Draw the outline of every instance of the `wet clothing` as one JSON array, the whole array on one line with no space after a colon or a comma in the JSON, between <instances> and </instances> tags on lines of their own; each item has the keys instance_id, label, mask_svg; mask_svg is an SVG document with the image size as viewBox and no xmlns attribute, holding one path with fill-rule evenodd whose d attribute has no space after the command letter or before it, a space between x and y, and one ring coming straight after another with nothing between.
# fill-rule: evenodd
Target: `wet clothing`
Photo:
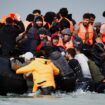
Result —
<instances>
[{"instance_id":1,"label":"wet clothing","mask_svg":"<svg viewBox=\"0 0 105 105\"><path fill-rule=\"evenodd\" d=\"M50 58L54 64L60 69L60 74L63 78L64 77L67 75L74 73L72 69L69 67L68 63L64 57L62 56L60 52L56 51L52 52L49 56L49 60Z\"/></svg>"},{"instance_id":2,"label":"wet clothing","mask_svg":"<svg viewBox=\"0 0 105 105\"><path fill-rule=\"evenodd\" d=\"M83 80L83 76L81 67L79 63L76 59L72 59L68 61L69 66L72 68L76 76L76 81L82 81Z\"/></svg>"},{"instance_id":3,"label":"wet clothing","mask_svg":"<svg viewBox=\"0 0 105 105\"><path fill-rule=\"evenodd\" d=\"M91 75L88 64L88 59L84 54L80 53L81 54L77 54L75 57L75 60L76 58L81 66L84 79L85 78L91 78Z\"/></svg>"},{"instance_id":4,"label":"wet clothing","mask_svg":"<svg viewBox=\"0 0 105 105\"><path fill-rule=\"evenodd\" d=\"M53 52L49 55L49 57L55 65L59 68L60 72L59 76L58 76L55 78L57 86L57 89L60 90L64 91L69 92L74 90L76 78L75 80L75 74L71 67L69 66L67 61L66 60L61 54L60 52L56 51L55 51Z\"/></svg>"},{"instance_id":5,"label":"wet clothing","mask_svg":"<svg viewBox=\"0 0 105 105\"><path fill-rule=\"evenodd\" d=\"M92 78L94 82L93 86L94 84L94 91L100 93L105 93L105 84L104 79L105 81L105 77L101 72L101 71L97 65L96 65L94 61L90 60L88 62L91 74L92 74Z\"/></svg>"},{"instance_id":6,"label":"wet clothing","mask_svg":"<svg viewBox=\"0 0 105 105\"><path fill-rule=\"evenodd\" d=\"M54 87L50 86L48 87L39 87L40 91L40 95L52 95L50 94L55 93L55 91Z\"/></svg>"},{"instance_id":7,"label":"wet clothing","mask_svg":"<svg viewBox=\"0 0 105 105\"><path fill-rule=\"evenodd\" d=\"M33 80L34 84L33 88L33 92L36 92L39 88L40 87L48 87L52 86L52 87L56 88L54 79L54 75L58 75L59 73L59 69L55 66L54 65L51 61L46 59L40 58L36 58L36 59L26 66L25 66L21 68L16 71L17 74L21 74L29 72L31 72L33 76Z\"/></svg>"},{"instance_id":8,"label":"wet clothing","mask_svg":"<svg viewBox=\"0 0 105 105\"><path fill-rule=\"evenodd\" d=\"M99 82L103 80L105 78L102 74L100 69L99 68L95 63L94 61L90 60L88 62L90 71L92 76L92 78L95 82Z\"/></svg>"},{"instance_id":9,"label":"wet clothing","mask_svg":"<svg viewBox=\"0 0 105 105\"><path fill-rule=\"evenodd\" d=\"M100 55L104 53L105 53L104 45L101 43L95 43L92 48L92 59L95 63L100 69L101 73L105 76L105 55Z\"/></svg>"}]
</instances>

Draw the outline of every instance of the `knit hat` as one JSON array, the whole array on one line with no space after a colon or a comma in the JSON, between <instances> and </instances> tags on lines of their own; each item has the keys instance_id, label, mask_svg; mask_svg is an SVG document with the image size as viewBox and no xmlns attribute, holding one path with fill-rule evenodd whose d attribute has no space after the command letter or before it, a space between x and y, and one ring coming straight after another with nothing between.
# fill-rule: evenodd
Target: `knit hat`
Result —
<instances>
[{"instance_id":1,"label":"knit hat","mask_svg":"<svg viewBox=\"0 0 105 105\"><path fill-rule=\"evenodd\" d=\"M48 34L48 30L46 28L42 27L40 28L39 28L38 32L40 34L38 35L43 34L47 35Z\"/></svg>"},{"instance_id":2,"label":"knit hat","mask_svg":"<svg viewBox=\"0 0 105 105\"><path fill-rule=\"evenodd\" d=\"M24 61L28 60L31 60L32 57L33 59L34 55L30 52L26 52L25 54L18 56L20 57L22 57L26 60Z\"/></svg>"},{"instance_id":3,"label":"knit hat","mask_svg":"<svg viewBox=\"0 0 105 105\"><path fill-rule=\"evenodd\" d=\"M101 22L97 22L94 24L94 27L100 26L99 27L101 26Z\"/></svg>"},{"instance_id":4,"label":"knit hat","mask_svg":"<svg viewBox=\"0 0 105 105\"><path fill-rule=\"evenodd\" d=\"M79 36L75 35L74 37L73 35L73 41L74 47L80 49L81 50L83 46L83 44L82 40Z\"/></svg>"},{"instance_id":5,"label":"knit hat","mask_svg":"<svg viewBox=\"0 0 105 105\"><path fill-rule=\"evenodd\" d=\"M68 34L66 35L71 35L70 29L68 28L67 28L63 30L62 33L63 35Z\"/></svg>"}]
</instances>

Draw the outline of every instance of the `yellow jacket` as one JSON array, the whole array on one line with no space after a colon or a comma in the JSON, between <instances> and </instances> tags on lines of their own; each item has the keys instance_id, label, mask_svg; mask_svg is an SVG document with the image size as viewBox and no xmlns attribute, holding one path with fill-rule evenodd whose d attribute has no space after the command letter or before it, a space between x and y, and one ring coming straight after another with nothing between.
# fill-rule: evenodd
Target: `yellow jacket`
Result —
<instances>
[{"instance_id":1,"label":"yellow jacket","mask_svg":"<svg viewBox=\"0 0 105 105\"><path fill-rule=\"evenodd\" d=\"M29 64L21 68L16 71L17 74L21 74L31 72L33 76L33 80L34 84L33 88L33 92L37 91L39 86L45 87L52 86L55 88L55 86L54 75L58 75L59 73L59 69L55 66L54 65L51 61L46 59L40 58L34 58L36 59Z\"/></svg>"}]
</instances>

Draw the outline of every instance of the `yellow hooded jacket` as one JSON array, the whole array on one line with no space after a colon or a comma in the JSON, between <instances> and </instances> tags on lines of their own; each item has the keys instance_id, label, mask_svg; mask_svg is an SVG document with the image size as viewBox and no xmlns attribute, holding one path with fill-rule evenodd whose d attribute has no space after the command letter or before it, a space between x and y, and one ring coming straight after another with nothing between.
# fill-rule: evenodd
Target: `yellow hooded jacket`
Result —
<instances>
[{"instance_id":1,"label":"yellow hooded jacket","mask_svg":"<svg viewBox=\"0 0 105 105\"><path fill-rule=\"evenodd\" d=\"M51 61L46 59L40 58L34 58L36 59L29 64L23 67L22 67L15 72L18 74L22 74L30 72L32 73L33 77L34 86L33 87L33 92L36 92L37 91L39 86L46 87L53 86L55 89L55 86L54 75L58 75L59 73L59 69L55 66L54 65Z\"/></svg>"}]
</instances>

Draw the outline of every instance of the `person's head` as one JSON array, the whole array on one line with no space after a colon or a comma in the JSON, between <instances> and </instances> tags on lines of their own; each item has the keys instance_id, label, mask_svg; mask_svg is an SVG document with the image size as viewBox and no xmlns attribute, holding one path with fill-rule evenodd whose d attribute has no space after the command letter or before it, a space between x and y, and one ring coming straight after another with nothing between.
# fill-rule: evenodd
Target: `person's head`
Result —
<instances>
[{"instance_id":1,"label":"person's head","mask_svg":"<svg viewBox=\"0 0 105 105\"><path fill-rule=\"evenodd\" d=\"M61 8L59 11L60 16L63 17L67 17L68 13L68 9L66 8Z\"/></svg>"},{"instance_id":2,"label":"person's head","mask_svg":"<svg viewBox=\"0 0 105 105\"><path fill-rule=\"evenodd\" d=\"M12 18L11 17L7 17L9 18L6 18L6 24L12 24L14 22Z\"/></svg>"},{"instance_id":3,"label":"person's head","mask_svg":"<svg viewBox=\"0 0 105 105\"><path fill-rule=\"evenodd\" d=\"M51 11L50 11L46 13L44 17L44 20L50 24L52 24L52 23L56 18L56 13Z\"/></svg>"},{"instance_id":4,"label":"person's head","mask_svg":"<svg viewBox=\"0 0 105 105\"><path fill-rule=\"evenodd\" d=\"M33 14L36 18L36 16L40 16L41 14L41 10L37 9L35 9L34 11L33 9Z\"/></svg>"},{"instance_id":5,"label":"person's head","mask_svg":"<svg viewBox=\"0 0 105 105\"><path fill-rule=\"evenodd\" d=\"M43 54L45 58L49 58L51 53L54 53L52 52L56 51L56 47L50 46L47 46L43 47L43 49L41 51L43 50Z\"/></svg>"},{"instance_id":6,"label":"person's head","mask_svg":"<svg viewBox=\"0 0 105 105\"><path fill-rule=\"evenodd\" d=\"M67 34L64 34L63 37L63 42L65 43L70 41L71 36Z\"/></svg>"},{"instance_id":7,"label":"person's head","mask_svg":"<svg viewBox=\"0 0 105 105\"><path fill-rule=\"evenodd\" d=\"M105 16L105 10L102 15L103 15L104 18Z\"/></svg>"},{"instance_id":8,"label":"person's head","mask_svg":"<svg viewBox=\"0 0 105 105\"><path fill-rule=\"evenodd\" d=\"M45 39L47 36L48 32L46 28L42 27L40 28L39 28L38 32L40 39L41 40Z\"/></svg>"},{"instance_id":9,"label":"person's head","mask_svg":"<svg viewBox=\"0 0 105 105\"><path fill-rule=\"evenodd\" d=\"M90 21L90 14L89 13L85 13L83 16L83 25L87 27L89 25Z\"/></svg>"},{"instance_id":10,"label":"person's head","mask_svg":"<svg viewBox=\"0 0 105 105\"><path fill-rule=\"evenodd\" d=\"M94 25L94 26L96 30L100 30L101 24L101 22L96 22Z\"/></svg>"},{"instance_id":11,"label":"person's head","mask_svg":"<svg viewBox=\"0 0 105 105\"><path fill-rule=\"evenodd\" d=\"M59 42L59 36L57 35L53 37L52 38L52 45L57 46Z\"/></svg>"},{"instance_id":12,"label":"person's head","mask_svg":"<svg viewBox=\"0 0 105 105\"><path fill-rule=\"evenodd\" d=\"M62 36L63 36L63 40L64 42L68 42L69 41L71 37L71 33L69 28L65 28L67 29L63 29L61 32Z\"/></svg>"},{"instance_id":13,"label":"person's head","mask_svg":"<svg viewBox=\"0 0 105 105\"><path fill-rule=\"evenodd\" d=\"M24 58L25 62L28 63L29 62L30 64L30 62L34 57L34 55L30 52L26 52L26 53L19 56L20 57Z\"/></svg>"},{"instance_id":14,"label":"person's head","mask_svg":"<svg viewBox=\"0 0 105 105\"><path fill-rule=\"evenodd\" d=\"M35 27L36 26L39 28L43 26L43 18L41 16L37 16L34 20Z\"/></svg>"},{"instance_id":15,"label":"person's head","mask_svg":"<svg viewBox=\"0 0 105 105\"><path fill-rule=\"evenodd\" d=\"M32 14L28 14L26 18L26 20L30 22L34 21L34 15Z\"/></svg>"},{"instance_id":16,"label":"person's head","mask_svg":"<svg viewBox=\"0 0 105 105\"><path fill-rule=\"evenodd\" d=\"M90 24L93 25L96 17L95 14L91 13L90 14Z\"/></svg>"},{"instance_id":17,"label":"person's head","mask_svg":"<svg viewBox=\"0 0 105 105\"><path fill-rule=\"evenodd\" d=\"M26 65L25 62L24 58L22 57L18 57L16 58L10 58L11 65L11 69L15 71L21 67L25 65Z\"/></svg>"},{"instance_id":18,"label":"person's head","mask_svg":"<svg viewBox=\"0 0 105 105\"><path fill-rule=\"evenodd\" d=\"M74 48L69 48L68 50L67 48L65 55L66 59L70 59L69 60L74 58L76 54L76 52Z\"/></svg>"}]
</instances>

